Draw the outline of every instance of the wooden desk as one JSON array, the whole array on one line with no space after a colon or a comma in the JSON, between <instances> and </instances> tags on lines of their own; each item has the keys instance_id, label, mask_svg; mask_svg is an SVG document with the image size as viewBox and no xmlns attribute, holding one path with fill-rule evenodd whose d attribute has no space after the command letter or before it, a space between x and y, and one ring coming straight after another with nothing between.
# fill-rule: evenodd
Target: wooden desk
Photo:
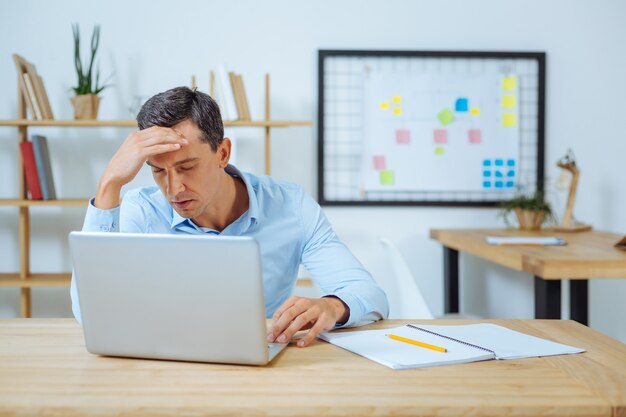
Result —
<instances>
[{"instance_id":1,"label":"wooden desk","mask_svg":"<svg viewBox=\"0 0 626 417\"><path fill-rule=\"evenodd\" d=\"M201 415L258 416L410 416L478 416L626 416L626 345L573 321L488 320L517 330L587 349L584 354L505 361L490 361L423 369L395 371L321 341L303 349L290 346L267 367L254 367L99 357L85 351L81 328L71 319L0 319L0 415L127 416L197 416ZM367 328L395 327L406 321L382 321ZM442 324L477 322L436 320L429 323Z\"/></svg>"},{"instance_id":2,"label":"wooden desk","mask_svg":"<svg viewBox=\"0 0 626 417\"><path fill-rule=\"evenodd\" d=\"M588 279L599 278L626 278L626 252L616 249L613 245L620 239L619 235L607 232L595 231L576 233L559 233L547 231L531 232L523 232L518 230L488 229L431 229L430 237L439 241L444 247L444 306L446 314L459 312L458 252L464 252L516 270L534 274L535 314L536 319L561 318L561 279L570 279L570 318L586 325L588 324ZM487 235L506 236L557 236L566 240L568 244L564 246L546 246L540 247L518 246L499 246L489 245L484 241Z\"/></svg>"}]
</instances>

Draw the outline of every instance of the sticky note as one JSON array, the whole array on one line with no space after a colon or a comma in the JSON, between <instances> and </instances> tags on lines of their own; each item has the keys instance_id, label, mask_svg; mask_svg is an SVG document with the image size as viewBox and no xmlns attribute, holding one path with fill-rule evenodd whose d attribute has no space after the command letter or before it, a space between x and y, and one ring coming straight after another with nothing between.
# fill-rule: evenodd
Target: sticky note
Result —
<instances>
[{"instance_id":1,"label":"sticky note","mask_svg":"<svg viewBox=\"0 0 626 417\"><path fill-rule=\"evenodd\" d=\"M506 183L506 187L509 188L513 188L515 183L513 182L515 181L507 181Z\"/></svg>"},{"instance_id":2,"label":"sticky note","mask_svg":"<svg viewBox=\"0 0 626 417\"><path fill-rule=\"evenodd\" d=\"M384 170L380 171L380 183L383 185L393 185L394 183L394 174L393 170Z\"/></svg>"},{"instance_id":3,"label":"sticky note","mask_svg":"<svg viewBox=\"0 0 626 417\"><path fill-rule=\"evenodd\" d=\"M500 178L504 177L503 176L503 173L500 171L495 171L495 177Z\"/></svg>"},{"instance_id":4,"label":"sticky note","mask_svg":"<svg viewBox=\"0 0 626 417\"><path fill-rule=\"evenodd\" d=\"M467 112L469 108L469 103L468 99L463 97L458 97L455 103L455 111L460 112Z\"/></svg>"},{"instance_id":5,"label":"sticky note","mask_svg":"<svg viewBox=\"0 0 626 417\"><path fill-rule=\"evenodd\" d=\"M491 166L491 160L487 159L483 160L483 166Z\"/></svg>"},{"instance_id":6,"label":"sticky note","mask_svg":"<svg viewBox=\"0 0 626 417\"><path fill-rule=\"evenodd\" d=\"M516 125L516 115L511 113L504 113L502 117L502 126L505 127L515 127Z\"/></svg>"},{"instance_id":7,"label":"sticky note","mask_svg":"<svg viewBox=\"0 0 626 417\"><path fill-rule=\"evenodd\" d=\"M512 159L508 159L507 162L507 166L511 167L515 166L515 160Z\"/></svg>"},{"instance_id":8,"label":"sticky note","mask_svg":"<svg viewBox=\"0 0 626 417\"><path fill-rule=\"evenodd\" d=\"M410 130L406 129L399 129L397 130L396 131L396 143L399 144L410 144L411 140L411 137Z\"/></svg>"},{"instance_id":9,"label":"sticky note","mask_svg":"<svg viewBox=\"0 0 626 417\"><path fill-rule=\"evenodd\" d=\"M491 174L492 172L488 170L484 170L483 172L483 176L486 177L491 177Z\"/></svg>"},{"instance_id":10,"label":"sticky note","mask_svg":"<svg viewBox=\"0 0 626 417\"><path fill-rule=\"evenodd\" d=\"M502 181L496 181L495 183L495 187L498 188L503 188L504 184Z\"/></svg>"},{"instance_id":11,"label":"sticky note","mask_svg":"<svg viewBox=\"0 0 626 417\"><path fill-rule=\"evenodd\" d=\"M386 101L384 101L380 103L380 109L385 110L389 108L390 107L390 103Z\"/></svg>"},{"instance_id":12,"label":"sticky note","mask_svg":"<svg viewBox=\"0 0 626 417\"><path fill-rule=\"evenodd\" d=\"M440 146L439 146L435 148L435 154L438 155L443 155L444 153L444 148Z\"/></svg>"},{"instance_id":13,"label":"sticky note","mask_svg":"<svg viewBox=\"0 0 626 417\"><path fill-rule=\"evenodd\" d=\"M449 108L447 108L439 112L438 116L437 116L440 122L445 126L449 124L454 120L454 116L452 112Z\"/></svg>"},{"instance_id":14,"label":"sticky note","mask_svg":"<svg viewBox=\"0 0 626 417\"><path fill-rule=\"evenodd\" d=\"M433 135L434 143L440 144L444 144L448 142L448 138L447 131L446 129L436 129L433 131Z\"/></svg>"},{"instance_id":15,"label":"sticky note","mask_svg":"<svg viewBox=\"0 0 626 417\"><path fill-rule=\"evenodd\" d=\"M381 155L377 155L373 156L373 161L374 169L377 170L384 170L386 167L386 163L385 156Z\"/></svg>"},{"instance_id":16,"label":"sticky note","mask_svg":"<svg viewBox=\"0 0 626 417\"><path fill-rule=\"evenodd\" d=\"M498 166L503 166L504 162L502 159L496 159L495 161L495 165Z\"/></svg>"},{"instance_id":17,"label":"sticky note","mask_svg":"<svg viewBox=\"0 0 626 417\"><path fill-rule=\"evenodd\" d=\"M482 137L481 130L479 129L472 129L468 130L468 139L470 143L474 144L478 144L482 142Z\"/></svg>"},{"instance_id":18,"label":"sticky note","mask_svg":"<svg viewBox=\"0 0 626 417\"><path fill-rule=\"evenodd\" d=\"M501 104L502 108L508 109L512 109L515 108L516 101L514 95L503 95L502 97Z\"/></svg>"},{"instance_id":19,"label":"sticky note","mask_svg":"<svg viewBox=\"0 0 626 417\"><path fill-rule=\"evenodd\" d=\"M509 77L505 77L502 81L502 88L505 90L514 90L516 87L516 76L507 76Z\"/></svg>"},{"instance_id":20,"label":"sticky note","mask_svg":"<svg viewBox=\"0 0 626 417\"><path fill-rule=\"evenodd\" d=\"M486 188L490 188L491 186L491 181L483 181L483 187Z\"/></svg>"},{"instance_id":21,"label":"sticky note","mask_svg":"<svg viewBox=\"0 0 626 417\"><path fill-rule=\"evenodd\" d=\"M402 97L397 95L392 97L392 101L395 103L401 103L402 101Z\"/></svg>"},{"instance_id":22,"label":"sticky note","mask_svg":"<svg viewBox=\"0 0 626 417\"><path fill-rule=\"evenodd\" d=\"M509 177L513 177L515 176L515 172L514 170L510 170L507 172L507 176Z\"/></svg>"},{"instance_id":23,"label":"sticky note","mask_svg":"<svg viewBox=\"0 0 626 417\"><path fill-rule=\"evenodd\" d=\"M474 116L479 116L481 112L480 109L481 108L476 108L474 107L470 109L470 114Z\"/></svg>"},{"instance_id":24,"label":"sticky note","mask_svg":"<svg viewBox=\"0 0 626 417\"><path fill-rule=\"evenodd\" d=\"M395 115L402 115L402 109L398 107L397 107L393 109L392 113Z\"/></svg>"}]
</instances>

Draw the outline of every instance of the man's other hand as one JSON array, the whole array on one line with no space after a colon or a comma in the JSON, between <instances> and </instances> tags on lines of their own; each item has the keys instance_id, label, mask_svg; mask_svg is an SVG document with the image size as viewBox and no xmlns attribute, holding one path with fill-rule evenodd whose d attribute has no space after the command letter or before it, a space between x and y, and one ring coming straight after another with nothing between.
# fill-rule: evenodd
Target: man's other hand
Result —
<instances>
[{"instance_id":1,"label":"man's other hand","mask_svg":"<svg viewBox=\"0 0 626 417\"><path fill-rule=\"evenodd\" d=\"M272 324L268 330L267 337L268 342L275 342L284 343L289 342L296 332L300 330L309 330L297 343L297 347L304 347L309 345L320 332L332 329L336 323L346 322L349 315L349 309L339 298L332 296L315 299L292 296L281 305L272 317Z\"/></svg>"}]
</instances>

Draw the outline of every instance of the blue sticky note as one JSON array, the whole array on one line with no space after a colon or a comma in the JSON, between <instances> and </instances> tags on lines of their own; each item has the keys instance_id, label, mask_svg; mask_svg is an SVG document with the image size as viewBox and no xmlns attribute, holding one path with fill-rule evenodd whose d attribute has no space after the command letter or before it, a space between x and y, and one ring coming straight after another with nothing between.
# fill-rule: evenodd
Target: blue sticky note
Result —
<instances>
[{"instance_id":1,"label":"blue sticky note","mask_svg":"<svg viewBox=\"0 0 626 417\"><path fill-rule=\"evenodd\" d=\"M509 177L513 177L515 176L515 172L514 170L510 170L507 172L507 176Z\"/></svg>"},{"instance_id":2,"label":"blue sticky note","mask_svg":"<svg viewBox=\"0 0 626 417\"><path fill-rule=\"evenodd\" d=\"M508 160L507 161L507 166L511 167L515 166L515 160L511 159L510 159Z\"/></svg>"},{"instance_id":3,"label":"blue sticky note","mask_svg":"<svg viewBox=\"0 0 626 417\"><path fill-rule=\"evenodd\" d=\"M483 176L486 177L491 177L491 171L487 170L484 170L483 172Z\"/></svg>"},{"instance_id":4,"label":"blue sticky note","mask_svg":"<svg viewBox=\"0 0 626 417\"><path fill-rule=\"evenodd\" d=\"M491 186L491 181L483 181L483 187L486 188L490 188Z\"/></svg>"},{"instance_id":5,"label":"blue sticky note","mask_svg":"<svg viewBox=\"0 0 626 417\"><path fill-rule=\"evenodd\" d=\"M502 181L496 181L495 183L495 187L498 188L503 188L504 184Z\"/></svg>"},{"instance_id":6,"label":"blue sticky note","mask_svg":"<svg viewBox=\"0 0 626 417\"><path fill-rule=\"evenodd\" d=\"M496 171L495 173L495 177L500 178L504 177L503 176L503 173L500 171Z\"/></svg>"},{"instance_id":7,"label":"blue sticky note","mask_svg":"<svg viewBox=\"0 0 626 417\"><path fill-rule=\"evenodd\" d=\"M489 159L483 161L483 166L491 166L491 160L487 160Z\"/></svg>"},{"instance_id":8,"label":"blue sticky note","mask_svg":"<svg viewBox=\"0 0 626 417\"><path fill-rule=\"evenodd\" d=\"M509 188L513 188L515 184L514 181L507 181L506 183L506 187Z\"/></svg>"},{"instance_id":9,"label":"blue sticky note","mask_svg":"<svg viewBox=\"0 0 626 417\"><path fill-rule=\"evenodd\" d=\"M455 111L460 112L467 112L469 108L468 98L466 98L461 97L456 100L455 107Z\"/></svg>"},{"instance_id":10,"label":"blue sticky note","mask_svg":"<svg viewBox=\"0 0 626 417\"><path fill-rule=\"evenodd\" d=\"M496 159L495 161L495 165L498 166L502 166L504 165L504 161L501 159Z\"/></svg>"}]
</instances>

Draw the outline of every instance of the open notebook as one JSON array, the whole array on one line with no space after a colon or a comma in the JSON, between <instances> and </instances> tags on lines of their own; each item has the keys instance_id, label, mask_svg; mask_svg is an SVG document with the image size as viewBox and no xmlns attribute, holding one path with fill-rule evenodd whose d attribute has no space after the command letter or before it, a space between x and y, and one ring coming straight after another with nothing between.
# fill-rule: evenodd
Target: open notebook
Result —
<instances>
[{"instance_id":1,"label":"open notebook","mask_svg":"<svg viewBox=\"0 0 626 417\"><path fill-rule=\"evenodd\" d=\"M403 369L428 367L496 359L515 359L585 352L581 349L557 343L511 330L494 324L483 323L466 325L407 325L389 329L343 332L339 333L329 332L322 333L317 337L335 345L394 369ZM417 346L388 338L390 334L445 348L448 352L441 352Z\"/></svg>"}]
</instances>

